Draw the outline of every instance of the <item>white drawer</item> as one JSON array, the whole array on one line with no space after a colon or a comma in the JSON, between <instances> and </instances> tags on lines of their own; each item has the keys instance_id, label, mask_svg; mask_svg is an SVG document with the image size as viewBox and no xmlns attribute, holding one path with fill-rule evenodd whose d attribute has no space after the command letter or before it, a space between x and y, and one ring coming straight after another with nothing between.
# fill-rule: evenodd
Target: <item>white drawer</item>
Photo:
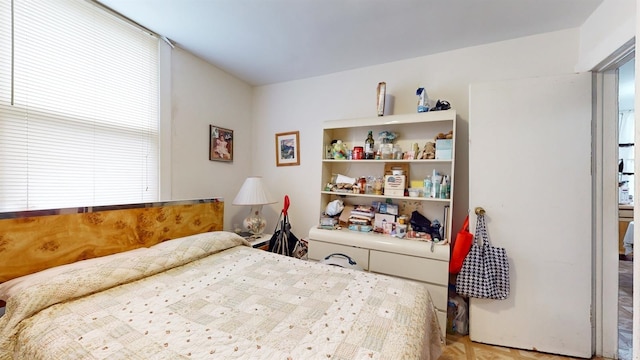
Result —
<instances>
[{"instance_id":1,"label":"white drawer","mask_svg":"<svg viewBox=\"0 0 640 360\"><path fill-rule=\"evenodd\" d=\"M334 253L339 253L344 254L350 257L365 270L369 270L369 251L370 250L351 246L334 244L335 243L327 243L310 239L309 240L309 246L308 255L309 259L319 261L323 259L327 256Z\"/></svg>"},{"instance_id":2,"label":"white drawer","mask_svg":"<svg viewBox=\"0 0 640 360\"><path fill-rule=\"evenodd\" d=\"M448 262L400 254L382 252L371 249L369 257L369 271L397 276L443 286L448 287Z\"/></svg>"}]
</instances>

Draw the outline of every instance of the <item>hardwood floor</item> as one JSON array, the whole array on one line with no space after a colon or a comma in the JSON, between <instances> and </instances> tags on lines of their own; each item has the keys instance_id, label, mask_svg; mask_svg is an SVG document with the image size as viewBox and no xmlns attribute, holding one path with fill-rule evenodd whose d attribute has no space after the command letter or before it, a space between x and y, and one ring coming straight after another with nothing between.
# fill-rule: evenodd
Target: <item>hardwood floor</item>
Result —
<instances>
[{"instance_id":1,"label":"hardwood floor","mask_svg":"<svg viewBox=\"0 0 640 360\"><path fill-rule=\"evenodd\" d=\"M471 342L468 335L447 334L447 344L440 360L529 360L533 359L556 360L570 360L575 358L502 347ZM633 262L621 260L619 266L619 360L631 360L632 356L632 294L633 272L632 273ZM605 360L607 358L596 357L595 359Z\"/></svg>"},{"instance_id":2,"label":"hardwood floor","mask_svg":"<svg viewBox=\"0 0 640 360\"><path fill-rule=\"evenodd\" d=\"M633 304L632 297L633 275L633 261L623 260L619 260L619 297L618 320L619 334L618 338L619 356L619 360L632 360L632 332Z\"/></svg>"},{"instance_id":3,"label":"hardwood floor","mask_svg":"<svg viewBox=\"0 0 640 360\"><path fill-rule=\"evenodd\" d=\"M529 360L533 359L538 360L578 360L578 358L567 357L562 356L535 352L489 345L479 343L471 342L468 335L457 335L447 334L447 344L443 353L439 360ZM594 360L605 360L606 358L595 357Z\"/></svg>"}]
</instances>

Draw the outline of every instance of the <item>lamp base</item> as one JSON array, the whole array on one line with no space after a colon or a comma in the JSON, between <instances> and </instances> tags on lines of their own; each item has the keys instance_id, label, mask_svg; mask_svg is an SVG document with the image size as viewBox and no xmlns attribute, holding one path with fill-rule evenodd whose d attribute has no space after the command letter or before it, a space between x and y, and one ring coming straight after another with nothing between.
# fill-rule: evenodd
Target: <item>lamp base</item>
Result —
<instances>
[{"instance_id":1,"label":"lamp base","mask_svg":"<svg viewBox=\"0 0 640 360\"><path fill-rule=\"evenodd\" d=\"M250 213L243 221L243 225L245 229L254 235L261 235L266 227L266 220L262 217L261 212L262 205L252 205Z\"/></svg>"}]
</instances>

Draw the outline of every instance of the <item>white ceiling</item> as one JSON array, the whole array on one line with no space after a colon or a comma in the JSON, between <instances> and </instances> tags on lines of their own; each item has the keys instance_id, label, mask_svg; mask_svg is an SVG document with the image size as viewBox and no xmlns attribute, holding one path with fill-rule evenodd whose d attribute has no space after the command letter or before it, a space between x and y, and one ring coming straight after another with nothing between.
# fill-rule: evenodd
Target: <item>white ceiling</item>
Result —
<instances>
[{"instance_id":1,"label":"white ceiling","mask_svg":"<svg viewBox=\"0 0 640 360\"><path fill-rule=\"evenodd\" d=\"M103 4L153 31L169 38L180 46L252 85L261 85L305 78L426 55L454 49L580 26L603 0L97 0Z\"/></svg>"}]
</instances>

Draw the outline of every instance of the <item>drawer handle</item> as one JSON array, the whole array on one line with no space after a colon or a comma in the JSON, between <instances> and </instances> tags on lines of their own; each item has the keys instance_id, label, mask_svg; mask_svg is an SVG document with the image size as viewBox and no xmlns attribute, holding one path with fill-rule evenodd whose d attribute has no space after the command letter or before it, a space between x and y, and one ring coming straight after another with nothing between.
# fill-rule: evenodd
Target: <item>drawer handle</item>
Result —
<instances>
[{"instance_id":1,"label":"drawer handle","mask_svg":"<svg viewBox=\"0 0 640 360\"><path fill-rule=\"evenodd\" d=\"M327 260L333 256L338 256L343 257L347 259L350 265L355 265L356 263L352 258L347 255L339 253L334 253L325 257L324 260Z\"/></svg>"}]
</instances>

